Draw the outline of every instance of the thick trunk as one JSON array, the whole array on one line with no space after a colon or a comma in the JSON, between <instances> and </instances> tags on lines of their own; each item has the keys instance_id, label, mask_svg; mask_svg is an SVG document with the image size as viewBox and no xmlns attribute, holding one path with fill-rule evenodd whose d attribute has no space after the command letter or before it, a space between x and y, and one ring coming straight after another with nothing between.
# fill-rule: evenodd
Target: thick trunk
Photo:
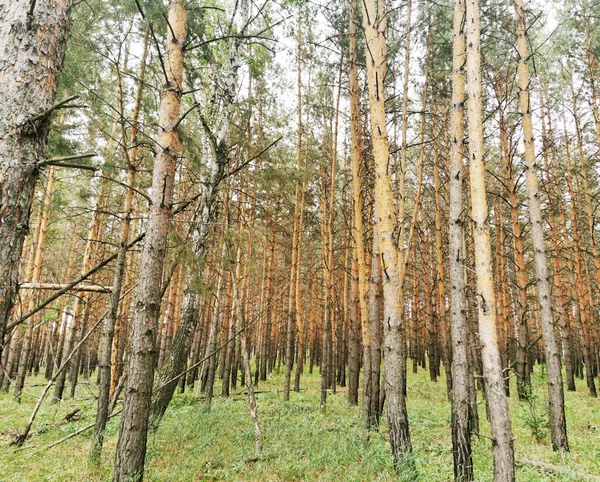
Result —
<instances>
[{"instance_id":1,"label":"thick trunk","mask_svg":"<svg viewBox=\"0 0 600 482\"><path fill-rule=\"evenodd\" d=\"M0 309L0 356L2 349L2 342L16 295L18 271L25 237L28 231L29 219L34 191L39 175L39 163L44 160L45 147L50 127L50 115L53 110L58 82L63 63L69 27L69 16L72 0L39 0L35 3L23 1L1 0L0 5L0 22L3 26L0 32L0 43L3 47L0 56L2 88L0 92Z\"/></svg>"}]
</instances>

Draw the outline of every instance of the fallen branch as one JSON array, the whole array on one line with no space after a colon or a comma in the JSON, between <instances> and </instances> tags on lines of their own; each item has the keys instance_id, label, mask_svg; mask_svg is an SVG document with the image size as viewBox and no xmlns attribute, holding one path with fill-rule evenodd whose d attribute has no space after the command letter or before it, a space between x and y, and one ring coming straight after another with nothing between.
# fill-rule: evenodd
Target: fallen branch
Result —
<instances>
[{"instance_id":1,"label":"fallen branch","mask_svg":"<svg viewBox=\"0 0 600 482\"><path fill-rule=\"evenodd\" d=\"M38 430L29 434L28 433L28 437L45 433L52 429L66 424L80 420L82 418L81 409L77 408L67 414L57 422L47 424ZM9 444L9 446L18 445L20 440L21 436L17 431L14 435L14 439Z\"/></svg>"},{"instance_id":2,"label":"fallen branch","mask_svg":"<svg viewBox=\"0 0 600 482\"><path fill-rule=\"evenodd\" d=\"M67 284L61 289L46 299L36 307L26 313L17 320L7 326L5 331L8 332L44 308L65 293L69 291L82 282L117 258L119 252L117 252L101 262L72 282ZM128 244L126 249L129 249L139 242L144 238L146 233L145 232L141 234Z\"/></svg>"},{"instance_id":3,"label":"fallen branch","mask_svg":"<svg viewBox=\"0 0 600 482\"><path fill-rule=\"evenodd\" d=\"M20 289L52 290L61 290L71 285L72 284L58 283L38 283L24 282L19 285ZM90 292L109 293L112 291L112 287L96 285L77 285L70 288L74 291L81 292Z\"/></svg>"},{"instance_id":4,"label":"fallen branch","mask_svg":"<svg viewBox=\"0 0 600 482\"><path fill-rule=\"evenodd\" d=\"M94 427L95 423L94 422L56 441L52 443L39 448L42 449L48 449L53 447L88 430ZM120 410L110 415L109 415L107 419L110 419L120 414L123 410Z\"/></svg>"},{"instance_id":5,"label":"fallen branch","mask_svg":"<svg viewBox=\"0 0 600 482\"><path fill-rule=\"evenodd\" d=\"M103 314L73 349L67 358L66 358L42 391L23 433L18 436L15 442L16 445L21 446L26 440L40 408L53 383L57 380L59 376L68 366L70 361L80 348L87 340L108 314L108 309ZM137 286L137 282L125 293L121 296L121 300L131 292Z\"/></svg>"},{"instance_id":6,"label":"fallen branch","mask_svg":"<svg viewBox=\"0 0 600 482\"><path fill-rule=\"evenodd\" d=\"M600 476L584 473L574 471L567 467L563 466L559 466L539 461L524 459L517 460L517 464L522 465L527 465L536 468L541 469L547 472L558 474L563 474L573 476L580 480L587 480L596 481L600 482Z\"/></svg>"}]
</instances>

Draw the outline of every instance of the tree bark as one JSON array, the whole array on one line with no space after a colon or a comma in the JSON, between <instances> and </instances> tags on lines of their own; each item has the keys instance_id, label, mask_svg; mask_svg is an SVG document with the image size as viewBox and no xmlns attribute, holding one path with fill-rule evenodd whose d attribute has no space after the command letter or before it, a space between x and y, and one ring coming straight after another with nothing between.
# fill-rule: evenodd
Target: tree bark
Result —
<instances>
[{"instance_id":1,"label":"tree bark","mask_svg":"<svg viewBox=\"0 0 600 482\"><path fill-rule=\"evenodd\" d=\"M468 352L469 346L465 294L465 253L463 248L464 232L464 182L465 168L463 159L464 155L464 112L465 94L464 90L465 44L465 0L454 0L453 32L453 55L452 88L450 127L450 181L449 248L449 263L450 273L452 365L453 371L452 409L451 411L454 478L456 482L468 482L474 480L471 441L472 428L470 422L470 388L471 378Z\"/></svg>"},{"instance_id":2,"label":"tree bark","mask_svg":"<svg viewBox=\"0 0 600 482\"><path fill-rule=\"evenodd\" d=\"M375 165L374 220L374 231L385 273L383 277L384 317L384 349L387 414L390 430L390 440L394 464L397 470L405 469L405 463L409 464L408 471L412 470L410 453L412 449L409 430L405 396L405 377L404 336L402 324L402 299L399 295L398 288L402 283L397 249L394 240L394 211L392 199L392 186L389 169L389 149L385 110L385 82L387 50L386 46L387 16L385 0L364 0L362 4L363 8L363 26L367 55L367 75L371 121L371 134Z\"/></svg>"},{"instance_id":3,"label":"tree bark","mask_svg":"<svg viewBox=\"0 0 600 482\"><path fill-rule=\"evenodd\" d=\"M103 443L105 429L109 413L111 378L111 366L113 342L115 327L127 261L127 246L129 242L133 204L137 154L137 145L138 123L145 75L148 41L147 36L144 41L143 51L138 78L136 98L132 116L131 151L129 153L126 139L125 124L121 124L121 134L125 157L127 164L127 174L126 183L130 188L126 189L123 204L123 216L121 224L121 236L118 255L114 273L108 312L104 322L99 358L98 377L99 392L98 399L98 406L90 456L90 460L95 463L99 462ZM122 73L118 71L119 86L120 112L124 116L124 83L122 77Z\"/></svg>"},{"instance_id":4,"label":"tree bark","mask_svg":"<svg viewBox=\"0 0 600 482\"><path fill-rule=\"evenodd\" d=\"M550 428L552 445L555 451L569 450L564 405L564 394L560 355L555 331L545 245L539 186L538 182L530 99L528 60L529 56L524 5L522 0L514 0L517 33L519 101L521 113L525 151L524 158L526 169L526 183L529 199L529 213L533 242L538 299L540 304L540 319L548 376L548 395Z\"/></svg>"},{"instance_id":5,"label":"tree bark","mask_svg":"<svg viewBox=\"0 0 600 482\"><path fill-rule=\"evenodd\" d=\"M45 147L50 127L50 115L53 111L57 87L63 64L70 22L69 16L72 0L39 0L33 3L24 1L2 0L0 4L0 43L3 47L0 56L2 87L0 94L0 238L0 332L0 359L2 354L3 341L16 294L18 273L24 240L28 231L30 214L33 197L40 170L39 163L44 159Z\"/></svg>"},{"instance_id":6,"label":"tree bark","mask_svg":"<svg viewBox=\"0 0 600 482\"><path fill-rule=\"evenodd\" d=\"M113 476L115 482L142 481L144 472L149 414L154 374L156 333L161 301L161 285L156 281L161 279L166 252L168 232L172 215L174 180L177 156L180 150L177 128L180 116L183 87L183 66L187 11L181 0L170 0L168 12L167 52L165 58L167 75L160 104L159 123L160 129L153 173L150 210L146 240L142 252L131 344L131 351L128 368L128 377L121 424L117 446Z\"/></svg>"},{"instance_id":7,"label":"tree bark","mask_svg":"<svg viewBox=\"0 0 600 482\"><path fill-rule=\"evenodd\" d=\"M494 481L511 482L515 481L513 439L507 401L504 391L504 383L501 362L497 343L496 308L492 269L492 259L486 193L482 113L482 91L480 41L480 19L479 0L468 0L466 11L466 23L468 106L470 177L474 244L475 248L475 268L477 280L477 293L479 317L479 332L486 390L490 416L494 456Z\"/></svg>"}]
</instances>

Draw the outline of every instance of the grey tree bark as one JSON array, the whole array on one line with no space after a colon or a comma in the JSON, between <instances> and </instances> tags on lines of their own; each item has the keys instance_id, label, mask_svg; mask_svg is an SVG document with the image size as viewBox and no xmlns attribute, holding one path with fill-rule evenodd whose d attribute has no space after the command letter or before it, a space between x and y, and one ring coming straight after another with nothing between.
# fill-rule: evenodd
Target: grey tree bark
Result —
<instances>
[{"instance_id":1,"label":"grey tree bark","mask_svg":"<svg viewBox=\"0 0 600 482\"><path fill-rule=\"evenodd\" d=\"M470 369L468 353L468 327L466 315L465 287L465 255L463 247L464 243L464 159L464 110L465 94L464 90L465 42L465 0L454 0L453 36L453 61L451 115L450 124L450 177L449 254L451 310L451 336L453 377L451 418L454 471L454 480L460 482L474 480L471 441L470 410Z\"/></svg>"},{"instance_id":2,"label":"grey tree bark","mask_svg":"<svg viewBox=\"0 0 600 482\"><path fill-rule=\"evenodd\" d=\"M50 129L50 115L54 110L57 87L63 64L70 23L69 16L72 0L39 0L35 2L24 0L0 0L0 81L2 85L0 92L0 359L2 352L4 336L17 290L17 278L24 240L28 230L31 205L40 170L39 163L44 160L45 147Z\"/></svg>"},{"instance_id":3,"label":"grey tree bark","mask_svg":"<svg viewBox=\"0 0 600 482\"><path fill-rule=\"evenodd\" d=\"M167 51L165 59L166 82L163 87L160 105L159 120L160 131L154 165L151 194L151 202L146 239L141 255L137 298L135 302L127 385L125 390L124 405L116 453L113 480L117 482L143 481L149 415L154 374L156 334L161 302L161 281L166 252L168 235L172 213L176 161L180 150L177 128L180 119L181 101L183 89L184 47L186 39L187 10L181 0L170 0L168 10Z\"/></svg>"}]
</instances>

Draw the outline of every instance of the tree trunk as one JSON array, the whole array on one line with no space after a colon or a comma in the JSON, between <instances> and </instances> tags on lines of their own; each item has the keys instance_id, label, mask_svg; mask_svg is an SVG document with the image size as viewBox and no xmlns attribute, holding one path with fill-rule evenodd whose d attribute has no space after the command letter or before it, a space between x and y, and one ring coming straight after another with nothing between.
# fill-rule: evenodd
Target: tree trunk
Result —
<instances>
[{"instance_id":1,"label":"tree trunk","mask_svg":"<svg viewBox=\"0 0 600 482\"><path fill-rule=\"evenodd\" d=\"M128 369L128 377L114 467L113 478L114 482L139 481L143 480L149 414L154 375L156 332L161 302L161 285L156 281L161 279L166 252L168 232L172 215L173 193L176 162L180 147L177 130L180 115L183 86L183 61L186 30L187 9L180 0L170 0L168 14L167 51L165 60L167 77L162 93L159 118L160 130L153 174L150 211L146 238L142 253L131 344L131 351Z\"/></svg>"},{"instance_id":2,"label":"tree trunk","mask_svg":"<svg viewBox=\"0 0 600 482\"><path fill-rule=\"evenodd\" d=\"M478 0L468 0L466 11L466 23L468 102L469 151L470 165L470 183L472 206L473 231L475 250L475 269L477 277L477 294L479 317L479 333L487 397L490 414L494 456L494 480L506 482L515 481L513 439L507 401L504 391L504 383L501 362L497 343L496 310L492 271L492 259L486 193L482 113L482 95L480 41L480 13Z\"/></svg>"},{"instance_id":3,"label":"tree trunk","mask_svg":"<svg viewBox=\"0 0 600 482\"><path fill-rule=\"evenodd\" d=\"M0 333L0 359L2 354L3 340L16 293L18 272L25 237L28 231L30 214L35 187L39 176L39 162L44 159L45 147L50 127L50 115L53 111L57 87L63 63L69 29L69 16L72 0L40 0L33 2L2 0L0 4L0 43L3 47L0 57L2 85L0 92L0 210Z\"/></svg>"},{"instance_id":4,"label":"tree trunk","mask_svg":"<svg viewBox=\"0 0 600 482\"><path fill-rule=\"evenodd\" d=\"M410 454L412 450L405 399L405 375L404 336L402 324L402 299L397 291L401 284L401 271L398 260L398 252L394 242L392 187L389 169L389 150L385 110L385 98L386 50L387 14L385 10L385 0L364 0L363 4L363 29L367 51L367 75L371 121L371 130L375 167L374 213L374 227L375 235L386 274L383 278L385 374L387 409L392 453L396 469L400 471L407 461L409 465L408 470L412 470Z\"/></svg>"},{"instance_id":5,"label":"tree trunk","mask_svg":"<svg viewBox=\"0 0 600 482\"><path fill-rule=\"evenodd\" d=\"M465 35L464 31L465 13L465 0L454 0L453 32L453 58L450 130L450 153L449 248L452 354L453 380L451 421L454 470L454 479L458 482L468 482L474 480L471 441L470 406L470 369L468 351L468 332L465 295L465 253L463 248L464 230L464 160L464 104L465 100L464 83L464 69Z\"/></svg>"},{"instance_id":6,"label":"tree trunk","mask_svg":"<svg viewBox=\"0 0 600 482\"><path fill-rule=\"evenodd\" d=\"M363 350L363 409L369 407L371 366L370 328L369 324L368 303L367 263L366 259L363 216L364 212L363 181L364 157L363 159L364 143L361 109L360 89L358 75L357 52L356 11L356 0L350 0L349 33L349 44L350 118L352 177L353 218L354 258L357 266L358 304ZM363 410L365 424L369 421L368 411ZM358 402L358 385L356 395L352 394Z\"/></svg>"},{"instance_id":7,"label":"tree trunk","mask_svg":"<svg viewBox=\"0 0 600 482\"><path fill-rule=\"evenodd\" d=\"M569 451L564 405L564 396L560 353L557 343L552 310L552 297L550 288L543 228L543 221L540 202L540 193L536 167L529 84L529 74L527 61L529 57L525 14L523 0L515 0L518 60L518 77L519 99L521 113L525 151L524 158L526 169L526 183L529 199L529 213L531 224L537 282L537 292L540 305L540 319L548 376L548 395L550 430L553 449L557 451L564 450Z\"/></svg>"},{"instance_id":8,"label":"tree trunk","mask_svg":"<svg viewBox=\"0 0 600 482\"><path fill-rule=\"evenodd\" d=\"M115 327L127 261L127 246L129 242L134 192L137 151L138 122L144 83L148 43L147 36L144 41L143 51L138 79L136 98L132 116L131 151L129 153L126 139L125 124L121 124L124 155L127 162L127 174L126 183L130 188L126 189L123 204L123 216L121 224L121 236L117 260L113 277L112 290L109 301L108 313L104 322L99 358L98 381L99 388L98 401L98 406L90 456L90 460L95 463L99 462L103 443L105 429L109 414L108 410L110 399L112 350ZM118 70L119 85L120 113L124 116L124 83L122 77L122 73Z\"/></svg>"}]
</instances>

